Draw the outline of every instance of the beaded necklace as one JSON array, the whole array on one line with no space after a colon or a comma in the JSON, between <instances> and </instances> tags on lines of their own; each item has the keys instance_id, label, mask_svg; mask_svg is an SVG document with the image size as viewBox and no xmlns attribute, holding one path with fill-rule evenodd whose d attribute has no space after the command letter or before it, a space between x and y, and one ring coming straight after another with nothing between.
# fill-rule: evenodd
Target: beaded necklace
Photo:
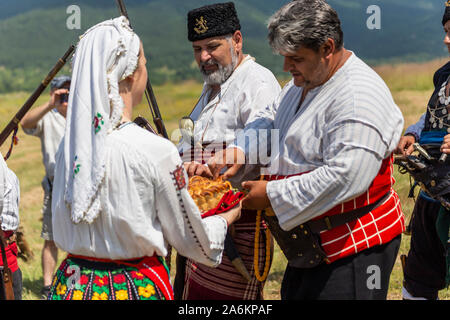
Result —
<instances>
[{"instance_id":1,"label":"beaded necklace","mask_svg":"<svg viewBox=\"0 0 450 320\"><path fill-rule=\"evenodd\" d=\"M270 267L271 249L271 235L270 231L267 227L265 231L266 235L266 254L263 275L260 274L259 265L259 239L261 223L261 218L262 210L257 211L256 226L254 244L254 266L255 276L259 282L264 282L268 275Z\"/></svg>"},{"instance_id":2,"label":"beaded necklace","mask_svg":"<svg viewBox=\"0 0 450 320\"><path fill-rule=\"evenodd\" d=\"M450 133L450 124L444 122L445 119L450 122L450 95L446 95L446 90L449 83L449 77L442 85L437 97L436 103L433 109L428 105L428 111L430 115L429 120L433 129L442 129L447 128L447 132ZM441 105L438 107L439 103Z\"/></svg>"},{"instance_id":3,"label":"beaded necklace","mask_svg":"<svg viewBox=\"0 0 450 320\"><path fill-rule=\"evenodd\" d=\"M261 222L262 210L257 210L256 223L254 243L254 266L255 276L259 282L264 282L268 275L270 267L271 253L271 234L269 228L266 227L265 233L266 235L266 254L264 266L264 270L262 275L260 274L259 265L259 239L261 226ZM260 181L264 180L264 176L260 175Z\"/></svg>"}]
</instances>

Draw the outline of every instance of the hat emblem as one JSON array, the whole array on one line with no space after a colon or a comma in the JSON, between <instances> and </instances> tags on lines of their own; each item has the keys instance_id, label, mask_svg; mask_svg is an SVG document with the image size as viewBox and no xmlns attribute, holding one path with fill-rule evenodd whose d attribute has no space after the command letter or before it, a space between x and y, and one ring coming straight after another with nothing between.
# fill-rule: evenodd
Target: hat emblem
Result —
<instances>
[{"instance_id":1,"label":"hat emblem","mask_svg":"<svg viewBox=\"0 0 450 320\"><path fill-rule=\"evenodd\" d=\"M202 34L206 32L209 28L207 26L207 19L206 21L202 15L199 20L197 17L196 20L196 26L194 29L194 31L198 34Z\"/></svg>"}]
</instances>

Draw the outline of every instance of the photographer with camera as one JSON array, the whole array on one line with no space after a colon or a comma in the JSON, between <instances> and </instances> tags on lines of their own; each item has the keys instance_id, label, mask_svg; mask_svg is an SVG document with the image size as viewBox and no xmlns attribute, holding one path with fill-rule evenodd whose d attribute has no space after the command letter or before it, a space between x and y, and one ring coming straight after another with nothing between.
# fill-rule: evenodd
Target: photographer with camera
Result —
<instances>
[{"instance_id":1,"label":"photographer with camera","mask_svg":"<svg viewBox=\"0 0 450 320\"><path fill-rule=\"evenodd\" d=\"M25 133L31 135L41 138L41 147L46 174L43 179L42 184L44 191L44 201L42 210L43 218L41 237L45 240L42 252L43 287L41 293L43 299L46 299L50 288L53 275L56 266L58 250L53 240L51 202L52 186L54 177L55 163L55 155L65 131L66 117L69 90L71 82L71 78L67 76L61 76L53 79L50 86L50 100L46 103L29 111L22 119L21 125Z\"/></svg>"}]
</instances>

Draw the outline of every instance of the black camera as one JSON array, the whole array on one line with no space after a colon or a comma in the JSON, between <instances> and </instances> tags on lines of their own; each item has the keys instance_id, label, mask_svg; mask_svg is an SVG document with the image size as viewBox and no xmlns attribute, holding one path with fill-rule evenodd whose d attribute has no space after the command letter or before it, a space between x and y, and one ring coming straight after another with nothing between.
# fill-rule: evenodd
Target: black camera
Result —
<instances>
[{"instance_id":1,"label":"black camera","mask_svg":"<svg viewBox=\"0 0 450 320\"><path fill-rule=\"evenodd\" d=\"M70 93L63 93L65 94L60 94L60 103L68 102L69 94Z\"/></svg>"}]
</instances>

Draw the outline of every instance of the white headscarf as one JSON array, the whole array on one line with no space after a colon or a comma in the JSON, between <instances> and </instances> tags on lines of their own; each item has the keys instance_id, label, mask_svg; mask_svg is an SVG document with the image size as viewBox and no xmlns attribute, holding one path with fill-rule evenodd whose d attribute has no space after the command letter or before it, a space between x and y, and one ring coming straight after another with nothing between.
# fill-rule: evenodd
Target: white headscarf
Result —
<instances>
[{"instance_id":1,"label":"white headscarf","mask_svg":"<svg viewBox=\"0 0 450 320\"><path fill-rule=\"evenodd\" d=\"M66 205L71 209L71 218L74 223L86 222L91 224L100 212L99 190L104 182L107 157L104 148L105 142L111 132L120 124L124 103L119 93L119 82L134 73L137 67L140 47L140 41L137 35L132 31L126 18L124 16L103 22L89 29L80 39L72 63L72 76L69 99L64 143L65 173L65 197Z\"/></svg>"}]
</instances>

